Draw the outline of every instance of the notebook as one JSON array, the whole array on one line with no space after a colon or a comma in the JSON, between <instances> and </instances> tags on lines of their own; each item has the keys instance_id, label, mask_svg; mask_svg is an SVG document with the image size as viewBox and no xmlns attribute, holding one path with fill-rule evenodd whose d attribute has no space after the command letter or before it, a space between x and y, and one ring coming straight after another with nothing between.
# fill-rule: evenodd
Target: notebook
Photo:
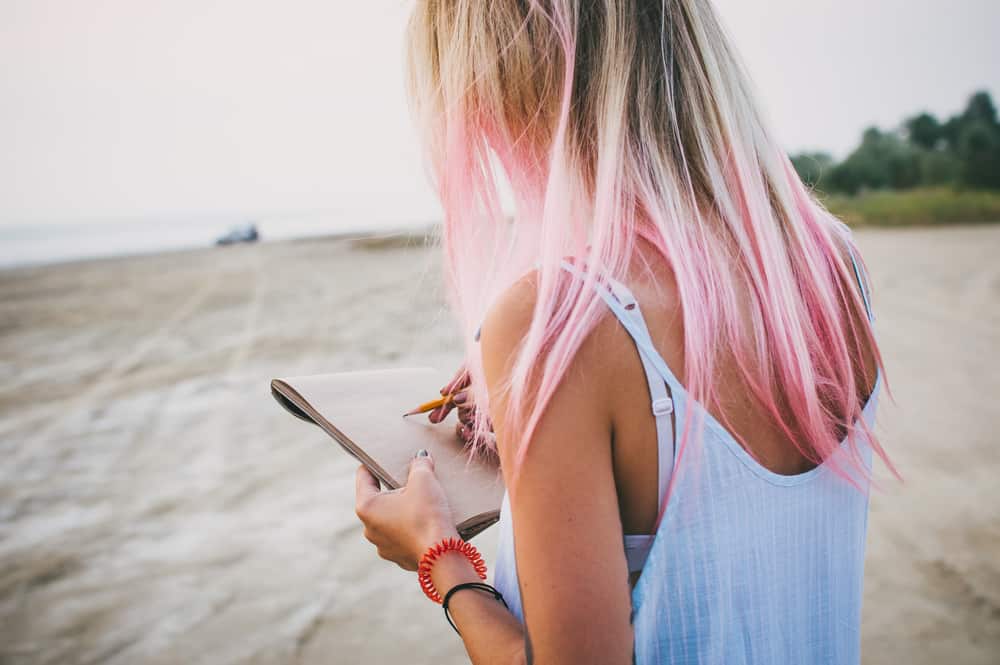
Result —
<instances>
[{"instance_id":1,"label":"notebook","mask_svg":"<svg viewBox=\"0 0 1000 665\"><path fill-rule=\"evenodd\" d=\"M428 450L434 459L436 473L449 500L458 531L463 539L469 539L498 521L504 489L496 458L470 458L456 434L454 416L437 425L431 424L424 413L403 418L402 414L422 403L440 396L439 389L448 379L432 368L405 368L360 371L276 379L271 382L272 396L292 415L319 426L345 450L368 468L385 488L396 489L405 485L410 461L416 451L422 448Z\"/></svg>"}]
</instances>

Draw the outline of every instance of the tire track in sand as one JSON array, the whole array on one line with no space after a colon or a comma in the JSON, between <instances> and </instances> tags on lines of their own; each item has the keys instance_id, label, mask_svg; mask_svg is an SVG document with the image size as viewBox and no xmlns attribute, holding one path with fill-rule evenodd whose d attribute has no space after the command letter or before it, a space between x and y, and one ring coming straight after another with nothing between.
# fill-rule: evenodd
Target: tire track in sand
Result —
<instances>
[{"instance_id":1,"label":"tire track in sand","mask_svg":"<svg viewBox=\"0 0 1000 665\"><path fill-rule=\"evenodd\" d=\"M112 387L119 379L137 366L147 354L166 339L184 321L193 315L221 285L221 277L217 275L212 279L206 282L175 309L171 315L154 329L136 342L130 352L115 359L96 382L76 396L67 404L60 409L60 415L36 431L20 449L30 451L38 444L47 440L78 415L81 410L89 408Z\"/></svg>"}]
</instances>

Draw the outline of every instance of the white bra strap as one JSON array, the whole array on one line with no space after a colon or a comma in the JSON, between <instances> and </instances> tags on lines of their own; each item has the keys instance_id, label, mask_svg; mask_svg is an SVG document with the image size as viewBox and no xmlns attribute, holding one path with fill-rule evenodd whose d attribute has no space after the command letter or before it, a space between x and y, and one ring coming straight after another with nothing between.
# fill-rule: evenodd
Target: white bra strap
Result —
<instances>
[{"instance_id":1,"label":"white bra strap","mask_svg":"<svg viewBox=\"0 0 1000 665\"><path fill-rule=\"evenodd\" d=\"M634 573L642 570L651 548L654 540L654 535L624 535L624 548L629 572Z\"/></svg>"}]
</instances>

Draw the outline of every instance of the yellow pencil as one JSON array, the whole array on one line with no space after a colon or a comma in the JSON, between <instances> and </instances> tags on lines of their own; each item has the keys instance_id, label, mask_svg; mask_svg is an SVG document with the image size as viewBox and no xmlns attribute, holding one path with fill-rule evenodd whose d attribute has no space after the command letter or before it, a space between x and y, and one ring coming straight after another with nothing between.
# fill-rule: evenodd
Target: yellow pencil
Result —
<instances>
[{"instance_id":1,"label":"yellow pencil","mask_svg":"<svg viewBox=\"0 0 1000 665\"><path fill-rule=\"evenodd\" d=\"M425 403L404 414L403 417L428 412L452 402L454 396L453 394L449 394Z\"/></svg>"}]
</instances>

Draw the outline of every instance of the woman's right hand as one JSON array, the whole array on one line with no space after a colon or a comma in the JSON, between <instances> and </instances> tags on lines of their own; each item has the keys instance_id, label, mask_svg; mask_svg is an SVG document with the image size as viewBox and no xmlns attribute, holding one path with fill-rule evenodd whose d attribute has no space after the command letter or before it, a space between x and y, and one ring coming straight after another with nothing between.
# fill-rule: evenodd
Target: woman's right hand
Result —
<instances>
[{"instance_id":1,"label":"woman's right hand","mask_svg":"<svg viewBox=\"0 0 1000 665\"><path fill-rule=\"evenodd\" d=\"M453 409L457 409L456 435L465 444L472 443L473 433L472 427L474 420L476 407L471 392L467 390L472 380L464 364L446 385L440 389L440 395L454 394L452 401L429 412L428 417L431 423L437 424L442 422ZM489 429L492 433L492 423Z\"/></svg>"}]
</instances>

